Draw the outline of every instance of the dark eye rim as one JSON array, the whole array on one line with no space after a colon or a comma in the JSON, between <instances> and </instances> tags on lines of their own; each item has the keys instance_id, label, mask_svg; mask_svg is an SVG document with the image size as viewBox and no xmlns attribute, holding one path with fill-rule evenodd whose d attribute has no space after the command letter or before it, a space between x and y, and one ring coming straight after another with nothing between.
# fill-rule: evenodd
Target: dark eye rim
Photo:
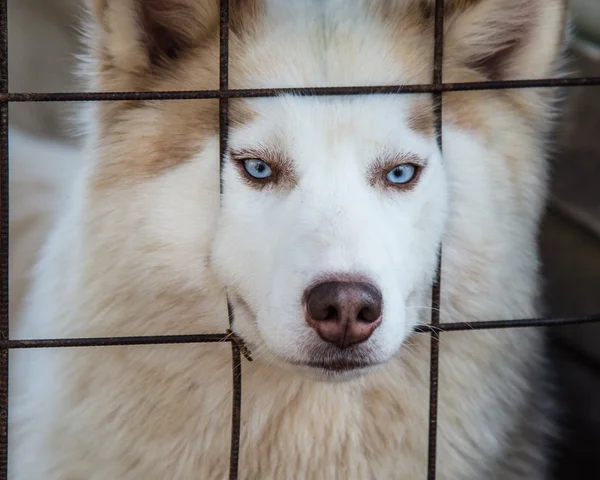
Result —
<instances>
[{"instance_id":1,"label":"dark eye rim","mask_svg":"<svg viewBox=\"0 0 600 480\"><path fill-rule=\"evenodd\" d=\"M278 174L277 168L260 156L251 154L247 154L243 155L230 155L236 167L245 180L255 185L262 185L276 182ZM246 169L245 163L249 160L257 160L266 164L271 169L271 175L264 178L258 178L251 175Z\"/></svg>"},{"instance_id":2,"label":"dark eye rim","mask_svg":"<svg viewBox=\"0 0 600 480\"><path fill-rule=\"evenodd\" d=\"M387 172L386 177L386 179L393 172L398 168L407 167L407 166L412 167L412 168L413 169L411 178L405 182L399 183L398 184L406 184L410 182L413 179L417 172L417 165L410 163L402 163L397 165ZM395 184L397 183L392 182L391 183Z\"/></svg>"},{"instance_id":3,"label":"dark eye rim","mask_svg":"<svg viewBox=\"0 0 600 480\"><path fill-rule=\"evenodd\" d=\"M265 180L269 178L271 178L274 173L274 169L264 160L260 158L254 157L249 157L242 160L241 159L241 164L244 169L244 171L254 179L259 180ZM248 162L249 161L255 161L262 162L263 164L267 166L271 173L272 174L267 177L262 178L256 177L254 176L249 173L246 167L246 162Z\"/></svg>"},{"instance_id":4,"label":"dark eye rim","mask_svg":"<svg viewBox=\"0 0 600 480\"><path fill-rule=\"evenodd\" d=\"M388 169L382 170L382 177L383 183L386 187L406 191L411 190L416 185L420 178L423 170L425 168L423 164L411 162L402 162L395 165ZM411 179L404 183L396 183L392 182L387 179L387 175L395 169L405 165L411 165L414 169L414 174Z\"/></svg>"},{"instance_id":5,"label":"dark eye rim","mask_svg":"<svg viewBox=\"0 0 600 480\"><path fill-rule=\"evenodd\" d=\"M287 191L296 187L298 182L298 178L296 174L292 160L285 152L279 149L260 146L262 147L235 149L229 151L229 159L238 170L239 177L249 186L256 189L271 188L275 188L281 191ZM271 170L271 176L264 178L258 178L254 177L248 173L245 167L245 160L259 160L265 163Z\"/></svg>"},{"instance_id":6,"label":"dark eye rim","mask_svg":"<svg viewBox=\"0 0 600 480\"><path fill-rule=\"evenodd\" d=\"M377 158L369 168L368 175L370 186L385 190L410 191L415 187L421 178L423 171L427 168L428 162L427 158L413 153L403 152L395 154L384 154ZM394 169L403 165L411 165L416 169L413 178L405 183L393 183L387 179L387 175Z\"/></svg>"}]
</instances>

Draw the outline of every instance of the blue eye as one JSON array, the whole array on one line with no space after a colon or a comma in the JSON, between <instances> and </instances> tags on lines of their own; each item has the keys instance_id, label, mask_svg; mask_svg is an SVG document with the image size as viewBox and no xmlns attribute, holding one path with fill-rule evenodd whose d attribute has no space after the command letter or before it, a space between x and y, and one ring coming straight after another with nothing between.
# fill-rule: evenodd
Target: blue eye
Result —
<instances>
[{"instance_id":1,"label":"blue eye","mask_svg":"<svg viewBox=\"0 0 600 480\"><path fill-rule=\"evenodd\" d=\"M417 167L412 164L402 164L395 167L387 174L386 179L390 182L394 184L405 184L411 181L415 176L417 172Z\"/></svg>"},{"instance_id":2,"label":"blue eye","mask_svg":"<svg viewBox=\"0 0 600 480\"><path fill-rule=\"evenodd\" d=\"M248 159L244 161L244 166L247 173L251 176L258 179L264 179L269 178L272 174L272 170L267 163L261 160L257 159Z\"/></svg>"}]
</instances>

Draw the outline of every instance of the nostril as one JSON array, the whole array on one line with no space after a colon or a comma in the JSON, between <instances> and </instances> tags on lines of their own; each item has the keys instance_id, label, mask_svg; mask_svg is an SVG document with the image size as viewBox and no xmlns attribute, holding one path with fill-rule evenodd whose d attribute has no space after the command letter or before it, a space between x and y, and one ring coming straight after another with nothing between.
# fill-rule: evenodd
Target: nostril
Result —
<instances>
[{"instance_id":1,"label":"nostril","mask_svg":"<svg viewBox=\"0 0 600 480\"><path fill-rule=\"evenodd\" d=\"M368 339L381 323L383 301L381 292L375 285L364 282L342 281L328 281L316 285L306 292L306 304L307 322L325 341L336 344L341 348L363 342Z\"/></svg>"},{"instance_id":2,"label":"nostril","mask_svg":"<svg viewBox=\"0 0 600 480\"><path fill-rule=\"evenodd\" d=\"M339 312L338 307L323 291L319 290L311 293L307 302L307 310L312 320L317 321L333 321L337 320Z\"/></svg>"},{"instance_id":3,"label":"nostril","mask_svg":"<svg viewBox=\"0 0 600 480\"><path fill-rule=\"evenodd\" d=\"M375 307L368 306L363 308L359 311L357 319L362 322L367 323L372 323L378 320L380 316L380 310Z\"/></svg>"},{"instance_id":4,"label":"nostril","mask_svg":"<svg viewBox=\"0 0 600 480\"><path fill-rule=\"evenodd\" d=\"M338 316L338 311L336 307L335 306L332 306L328 307L326 315L324 319L322 320L336 320Z\"/></svg>"},{"instance_id":5,"label":"nostril","mask_svg":"<svg viewBox=\"0 0 600 480\"><path fill-rule=\"evenodd\" d=\"M380 317L382 308L382 296L380 290L372 284L360 282L339 282L332 281L320 283L307 292L306 305L309 314L313 320L335 320L336 318L349 316L356 320L371 322L375 321Z\"/></svg>"}]
</instances>

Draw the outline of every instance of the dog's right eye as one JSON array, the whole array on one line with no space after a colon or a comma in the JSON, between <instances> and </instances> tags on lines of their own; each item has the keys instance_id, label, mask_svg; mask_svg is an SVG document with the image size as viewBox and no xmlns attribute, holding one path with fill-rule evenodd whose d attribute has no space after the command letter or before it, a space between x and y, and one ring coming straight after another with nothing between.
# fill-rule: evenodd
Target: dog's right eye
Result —
<instances>
[{"instance_id":1,"label":"dog's right eye","mask_svg":"<svg viewBox=\"0 0 600 480\"><path fill-rule=\"evenodd\" d=\"M259 179L266 179L272 176L273 172L270 166L265 162L259 159L247 159L243 161L244 168L247 173L254 178Z\"/></svg>"},{"instance_id":2,"label":"dog's right eye","mask_svg":"<svg viewBox=\"0 0 600 480\"><path fill-rule=\"evenodd\" d=\"M415 177L418 171L418 166L413 164L407 163L398 165L391 170L386 176L387 181L391 183L400 185L407 184L412 181Z\"/></svg>"}]
</instances>

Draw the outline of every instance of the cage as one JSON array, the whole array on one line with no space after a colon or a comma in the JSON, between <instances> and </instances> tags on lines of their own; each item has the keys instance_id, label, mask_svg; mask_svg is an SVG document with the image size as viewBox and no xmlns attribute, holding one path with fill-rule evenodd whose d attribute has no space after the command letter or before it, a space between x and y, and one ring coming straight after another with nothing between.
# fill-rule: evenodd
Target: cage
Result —
<instances>
[{"instance_id":1,"label":"cage","mask_svg":"<svg viewBox=\"0 0 600 480\"><path fill-rule=\"evenodd\" d=\"M600 155L600 144L596 138L600 120L600 73L600 62L591 60L584 52L574 53L575 62L584 75L565 78L450 84L442 80L444 0L435 1L435 48L431 83L422 85L387 85L363 87L335 87L288 89L229 90L228 76L229 1L222 0L220 32L220 84L218 90L207 91L135 92L14 92L9 89L9 15L6 1L0 9L0 137L2 141L0 170L1 186L2 241L0 263L2 286L0 293L0 378L1 420L0 476L7 478L8 356L10 349L201 343L231 342L233 387L230 478L238 478L243 362L243 346L231 332L197 335L28 340L12 340L9 331L9 164L8 150L9 105L43 102L50 105L61 102L219 99L219 114L221 159L227 147L228 99L235 98L273 96L287 92L303 95L347 95L372 94L409 95L413 93L429 93L435 99L437 140L443 151L441 113L443 92L503 89L563 87L568 91L568 107L557 128L559 150L555 156L555 178L552 197L542 232L541 244L547 275L546 293L548 317L533 319L501 319L473 324L460 322L440 324L438 310L433 310L430 324L419 331L431 334L430 391L427 471L429 480L436 479L436 460L438 389L438 367L443 358L439 350L439 338L447 332L495 328L550 327L552 358L564 388L559 393L564 405L562 420L567 432L556 447L555 478L578 478L582 475L592 478L600 473L595 461L600 450L600 419L594 406L600 404L600 302L597 292L600 287L600 197L596 187L600 174L600 168L594 163ZM433 305L439 305L440 283L432 291Z\"/></svg>"}]
</instances>

